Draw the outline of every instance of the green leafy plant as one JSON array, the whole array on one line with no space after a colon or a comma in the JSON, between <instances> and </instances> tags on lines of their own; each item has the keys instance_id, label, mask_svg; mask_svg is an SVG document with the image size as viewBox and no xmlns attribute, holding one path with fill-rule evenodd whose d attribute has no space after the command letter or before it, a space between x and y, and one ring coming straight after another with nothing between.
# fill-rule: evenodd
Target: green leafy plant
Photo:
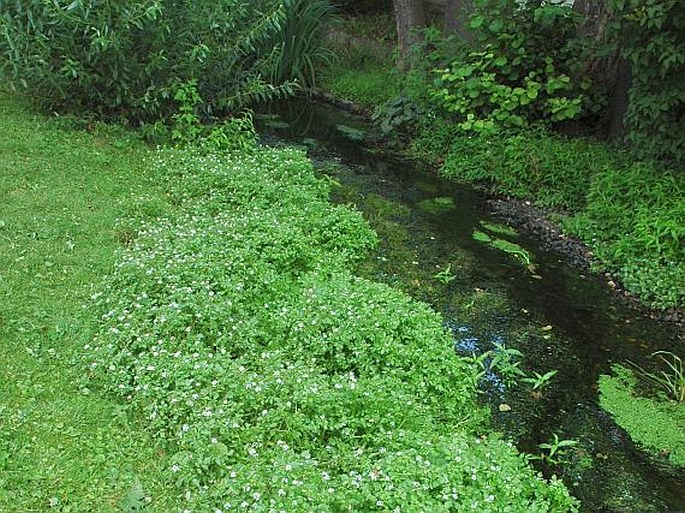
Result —
<instances>
[{"instance_id":1,"label":"green leafy plant","mask_svg":"<svg viewBox=\"0 0 685 513\"><path fill-rule=\"evenodd\" d=\"M402 130L406 132L418 121L421 116L425 115L425 111L423 107L410 97L406 96L398 96L375 109L372 119L379 124L382 132L386 135L394 131Z\"/></svg>"},{"instance_id":2,"label":"green leafy plant","mask_svg":"<svg viewBox=\"0 0 685 513\"><path fill-rule=\"evenodd\" d=\"M521 127L537 122L557 123L578 117L583 112L587 100L584 93L590 86L586 79L578 80L581 58L575 35L576 18L570 7L552 3L530 2L511 3L505 0L481 0L475 2L474 11L470 24L484 48L478 51L473 51L457 59L448 67L437 70L437 77L432 99L435 104L454 116L460 128L465 131L489 132L502 127Z\"/></svg>"},{"instance_id":3,"label":"green leafy plant","mask_svg":"<svg viewBox=\"0 0 685 513\"><path fill-rule=\"evenodd\" d=\"M25 2L10 2L3 6L0 36L0 68L15 87L25 88L32 97L51 110L93 112L101 116L134 122L165 119L173 113L175 97L179 94L178 84L196 83L197 90L204 101L202 114L234 112L252 104L293 94L298 85L307 85L312 79L312 69L324 56L321 43L323 25L330 19L331 5L322 0L316 2L263 0L256 2L240 0L201 1L149 0L127 0L119 2L100 2L96 0L79 0L68 3L31 0Z\"/></svg>"},{"instance_id":4,"label":"green leafy plant","mask_svg":"<svg viewBox=\"0 0 685 513\"><path fill-rule=\"evenodd\" d=\"M214 124L202 123L198 113L203 101L197 90L197 82L193 80L185 84L178 84L173 87L174 93L174 100L177 104L177 112L171 115L170 127L159 122L152 125L152 129L144 132L147 136L180 146L196 146L207 152L221 152L229 150L238 150L246 152L255 147L257 137L251 111L244 111L241 116L231 117L219 123Z\"/></svg>"},{"instance_id":5,"label":"green leafy plant","mask_svg":"<svg viewBox=\"0 0 685 513\"><path fill-rule=\"evenodd\" d=\"M171 128L171 138L173 142L187 144L196 142L200 137L204 130L196 111L202 103L202 99L197 90L197 80L192 80L185 84L180 84L174 87L174 92L173 99L178 105L177 112L171 116L172 127Z\"/></svg>"},{"instance_id":6,"label":"green leafy plant","mask_svg":"<svg viewBox=\"0 0 685 513\"><path fill-rule=\"evenodd\" d=\"M439 272L433 276L443 284L447 285L453 281L457 277L453 273L451 269L451 264L448 264L446 268Z\"/></svg>"},{"instance_id":7,"label":"green leafy plant","mask_svg":"<svg viewBox=\"0 0 685 513\"><path fill-rule=\"evenodd\" d=\"M668 370L662 370L657 373L650 372L634 363L629 361L629 363L636 376L644 383L665 393L667 397L678 402L685 403L685 370L683 364L683 360L675 354L669 351L657 351L651 356L658 358L662 364L666 366Z\"/></svg>"},{"instance_id":8,"label":"green leafy plant","mask_svg":"<svg viewBox=\"0 0 685 513\"><path fill-rule=\"evenodd\" d=\"M472 376L473 382L477 385L486 374L490 372L496 372L500 374L508 384L515 385L518 379L527 376L520 367L523 354L517 349L508 347L503 343L496 343L495 348L478 355L473 354L468 360L472 365L474 372Z\"/></svg>"},{"instance_id":9,"label":"green leafy plant","mask_svg":"<svg viewBox=\"0 0 685 513\"><path fill-rule=\"evenodd\" d=\"M558 370L553 370L547 372L543 374L539 374L538 372L533 372L534 377L526 377L521 380L532 385L532 389L536 390L544 388L550 384L553 377L557 374Z\"/></svg>"},{"instance_id":10,"label":"green leafy plant","mask_svg":"<svg viewBox=\"0 0 685 513\"><path fill-rule=\"evenodd\" d=\"M625 119L628 130L627 139L642 158L656 158L666 160L681 166L685 163L685 134L682 129L685 108L685 5L677 0L651 0L647 2L636 0L612 0L610 4L615 16L615 30L617 42L631 69L631 81L628 106Z\"/></svg>"},{"instance_id":11,"label":"green leafy plant","mask_svg":"<svg viewBox=\"0 0 685 513\"><path fill-rule=\"evenodd\" d=\"M559 436L555 433L551 441L539 444L538 447L544 451L541 454L536 456L532 456L531 459L538 459L550 465L556 466L561 464L567 456L570 448L578 445L578 440L563 439L559 439Z\"/></svg>"}]
</instances>

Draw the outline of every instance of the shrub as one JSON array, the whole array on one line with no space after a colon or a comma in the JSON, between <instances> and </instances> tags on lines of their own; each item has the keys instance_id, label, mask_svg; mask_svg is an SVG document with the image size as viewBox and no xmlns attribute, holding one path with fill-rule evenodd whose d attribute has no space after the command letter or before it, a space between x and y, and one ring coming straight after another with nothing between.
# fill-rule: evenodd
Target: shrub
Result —
<instances>
[{"instance_id":1,"label":"shrub","mask_svg":"<svg viewBox=\"0 0 685 513\"><path fill-rule=\"evenodd\" d=\"M578 117L585 109L587 99L584 92L589 88L589 81L578 78L582 53L575 35L577 18L570 7L558 4L532 1L512 2L505 0L478 0L475 4L470 27L475 30L482 47L458 58L446 68L438 70L433 99L435 104L454 116L462 129L468 131L490 130L496 127L520 127L536 122L556 123Z\"/></svg>"},{"instance_id":2,"label":"shrub","mask_svg":"<svg viewBox=\"0 0 685 513\"><path fill-rule=\"evenodd\" d=\"M163 150L153 162L157 173L169 184L171 198L180 211L150 224L139 222L136 241L121 253L119 264L94 301L103 312L102 329L85 353L95 380L145 415L151 428L174 455L169 475L190 508L215 511L240 507L254 511L382 511L400 509L443 511L475 507L482 511L573 511L576 507L565 488L555 480L550 486L533 473L511 446L493 437L475 438L485 413L476 405L471 366L455 354L451 337L443 331L438 314L389 287L351 276L350 269L377 241L358 212L328 203L328 183L315 178L311 164L297 151L253 148L248 152L208 156L193 150Z\"/></svg>"},{"instance_id":3,"label":"shrub","mask_svg":"<svg viewBox=\"0 0 685 513\"><path fill-rule=\"evenodd\" d=\"M636 293L649 303L658 307L669 307L682 306L685 302L685 291L681 285L685 280L685 227L682 222L685 217L685 181L681 175L654 165L637 163L621 167L609 168L593 177L588 192L586 209L575 219L567 223L567 228L589 242L596 254L608 268L619 275L627 289Z\"/></svg>"},{"instance_id":4,"label":"shrub","mask_svg":"<svg viewBox=\"0 0 685 513\"><path fill-rule=\"evenodd\" d=\"M0 66L15 85L26 87L31 95L48 109L92 111L104 116L137 120L164 117L173 109L171 85L197 79L199 93L205 101L205 113L232 111L254 102L293 93L296 78L305 83L312 75L311 70L322 55L320 41L322 27L331 12L328 2L321 0L314 2L264 0L256 2L239 0L201 1L177 0L126 0L118 2L100 2L96 0L77 0L69 3L31 0L3 3L0 13Z\"/></svg>"},{"instance_id":5,"label":"shrub","mask_svg":"<svg viewBox=\"0 0 685 513\"><path fill-rule=\"evenodd\" d=\"M685 133L683 126L685 119L685 4L677 0L655 0L647 2L636 0L612 0L611 5L616 14L622 52L629 64L631 72L631 83L628 108L625 119L628 130L627 138L641 157L665 159L681 166L685 163Z\"/></svg>"}]
</instances>

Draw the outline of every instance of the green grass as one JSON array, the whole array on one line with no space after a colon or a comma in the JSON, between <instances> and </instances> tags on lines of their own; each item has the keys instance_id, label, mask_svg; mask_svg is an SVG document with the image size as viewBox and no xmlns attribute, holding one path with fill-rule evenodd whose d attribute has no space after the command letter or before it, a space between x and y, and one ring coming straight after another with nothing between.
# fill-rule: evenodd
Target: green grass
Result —
<instances>
[{"instance_id":1,"label":"green grass","mask_svg":"<svg viewBox=\"0 0 685 513\"><path fill-rule=\"evenodd\" d=\"M141 200L145 204L164 205L162 194L141 164L148 150L127 136L102 129L94 133L65 129L66 123L43 119L9 96L0 96L0 219L0 380L3 384L0 399L0 510L10 512L54 511L69 512L95 512L122 511L148 496L151 500L146 511L169 511L173 501L167 492L163 472L167 457L156 448L149 437L116 401L85 388L79 355L94 329L93 313L81 306L88 298L91 285L111 270L121 234L114 231L115 218L124 211L136 211L143 195L158 201Z\"/></svg>"},{"instance_id":2,"label":"green grass","mask_svg":"<svg viewBox=\"0 0 685 513\"><path fill-rule=\"evenodd\" d=\"M343 65L337 72L329 71L322 80L322 87L337 98L347 100L370 107L381 105L397 96L399 92L399 85L394 74L381 66L367 65L358 69L347 69ZM333 65L333 69L338 68Z\"/></svg>"}]
</instances>

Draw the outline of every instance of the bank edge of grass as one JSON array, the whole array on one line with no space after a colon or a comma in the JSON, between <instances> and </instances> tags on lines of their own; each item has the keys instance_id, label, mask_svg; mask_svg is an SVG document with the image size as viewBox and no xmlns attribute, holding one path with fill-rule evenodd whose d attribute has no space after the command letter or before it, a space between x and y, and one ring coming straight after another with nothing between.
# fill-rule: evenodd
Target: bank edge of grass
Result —
<instances>
[{"instance_id":1,"label":"bank edge of grass","mask_svg":"<svg viewBox=\"0 0 685 513\"><path fill-rule=\"evenodd\" d=\"M0 510L10 512L52 511L69 512L108 512L146 505L146 511L171 511L174 504L163 473L166 457L118 402L84 387L80 354L96 325L93 313L82 307L90 294L91 286L111 270L121 236L113 229L116 217L127 211L145 210L150 205L163 209L164 196L142 164L149 150L123 132L100 127L92 133L70 129L70 123L37 115L17 97L1 93L0 102L0 254L0 381L3 385L0 400Z\"/></svg>"}]
</instances>

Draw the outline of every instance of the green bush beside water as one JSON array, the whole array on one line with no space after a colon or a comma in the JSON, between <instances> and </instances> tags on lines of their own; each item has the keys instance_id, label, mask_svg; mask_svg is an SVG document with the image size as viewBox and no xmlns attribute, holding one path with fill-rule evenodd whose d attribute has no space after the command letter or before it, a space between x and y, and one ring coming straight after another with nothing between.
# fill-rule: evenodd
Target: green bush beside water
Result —
<instances>
[{"instance_id":1,"label":"green bush beside water","mask_svg":"<svg viewBox=\"0 0 685 513\"><path fill-rule=\"evenodd\" d=\"M509 444L491 436L481 436L485 414L476 404L472 368L457 356L436 312L391 288L352 276L350 269L376 242L376 236L357 212L328 203L328 183L315 177L310 162L297 150L256 149L249 153L205 156L193 150L163 150L151 165L171 189L171 200L182 212L135 226L138 238L120 254L119 264L94 300L103 314L103 327L85 354L95 380L145 415L151 428L174 455L168 472L192 510L225 510L239 506L252 511L450 511L474 508L480 511L572 511L575 502L560 482L544 483Z\"/></svg>"}]
</instances>

